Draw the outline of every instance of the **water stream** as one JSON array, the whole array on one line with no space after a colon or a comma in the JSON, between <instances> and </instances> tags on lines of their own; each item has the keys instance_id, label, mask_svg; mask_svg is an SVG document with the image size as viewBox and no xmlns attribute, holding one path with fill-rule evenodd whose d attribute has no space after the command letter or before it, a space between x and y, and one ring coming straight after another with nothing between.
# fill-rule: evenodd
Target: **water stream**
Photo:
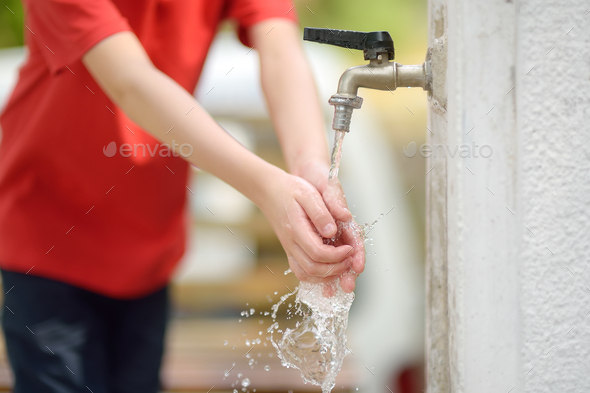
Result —
<instances>
[{"instance_id":1,"label":"water stream","mask_svg":"<svg viewBox=\"0 0 590 393\"><path fill-rule=\"evenodd\" d=\"M342 146L344 137L347 133L345 131L335 130L335 135L334 144L331 157L331 165L329 173L329 180L337 179L338 175L340 162L342 153Z\"/></svg>"},{"instance_id":2,"label":"water stream","mask_svg":"<svg viewBox=\"0 0 590 393\"><path fill-rule=\"evenodd\" d=\"M271 341L285 367L299 369L304 382L320 386L323 393L330 393L334 386L337 374L341 370L344 358L350 351L346 345L347 340L346 333L349 311L354 299L354 293L346 293L341 289L338 276L328 283L311 283L303 282L291 293L282 296L279 302L272 307L272 317L274 322L268 329ZM364 231L367 227L360 227L353 219L348 222L337 222L338 228L336 235L330 239L324 239L324 244L344 245L344 239L354 238L357 246L365 241ZM342 144L345 132L336 130L329 177L329 181L336 181L342 152ZM289 328L281 329L276 319L280 307L295 294L295 304L287 311L288 315L300 317L293 329ZM357 275L350 268L344 275ZM329 297L325 296L326 293L334 293Z\"/></svg>"}]
</instances>

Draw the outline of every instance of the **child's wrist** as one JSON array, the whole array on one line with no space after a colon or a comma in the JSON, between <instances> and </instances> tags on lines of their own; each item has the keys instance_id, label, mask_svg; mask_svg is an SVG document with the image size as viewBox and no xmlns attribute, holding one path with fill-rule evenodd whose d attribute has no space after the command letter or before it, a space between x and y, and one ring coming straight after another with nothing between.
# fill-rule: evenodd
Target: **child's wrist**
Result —
<instances>
[{"instance_id":1,"label":"child's wrist","mask_svg":"<svg viewBox=\"0 0 590 393\"><path fill-rule=\"evenodd\" d=\"M268 200L275 197L276 189L276 185L281 183L282 178L285 176L289 176L285 171L269 163L265 162L263 168L256 172L253 180L254 186L254 190L253 195L249 197L257 206L261 208L268 203Z\"/></svg>"},{"instance_id":2,"label":"child's wrist","mask_svg":"<svg viewBox=\"0 0 590 393\"><path fill-rule=\"evenodd\" d=\"M330 167L330 163L328 158L325 154L321 156L316 156L302 157L296 161L290 169L291 174L305 178L307 174L311 171L317 172L320 171L325 171L327 176Z\"/></svg>"}]
</instances>

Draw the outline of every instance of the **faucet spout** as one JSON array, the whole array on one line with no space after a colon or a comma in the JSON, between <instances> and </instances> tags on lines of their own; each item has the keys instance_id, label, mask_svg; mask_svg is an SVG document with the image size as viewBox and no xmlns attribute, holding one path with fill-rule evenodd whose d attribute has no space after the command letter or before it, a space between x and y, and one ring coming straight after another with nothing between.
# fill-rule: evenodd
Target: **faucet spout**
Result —
<instances>
[{"instance_id":1,"label":"faucet spout","mask_svg":"<svg viewBox=\"0 0 590 393\"><path fill-rule=\"evenodd\" d=\"M383 56L379 55L375 59L371 59L368 65L352 67L344 72L340 79L337 93L330 98L329 103L335 106L335 112L333 124L333 130L349 132L353 109L359 109L362 104L362 98L358 96L358 88L366 88L393 92L399 87L419 87L427 91L431 91L431 78L428 61L420 65L405 65L385 60Z\"/></svg>"},{"instance_id":2,"label":"faucet spout","mask_svg":"<svg viewBox=\"0 0 590 393\"><path fill-rule=\"evenodd\" d=\"M379 59L373 60L367 65L352 67L346 70L341 77L338 86L338 95L351 96L357 96L359 87L380 90L387 90L392 91L399 87L420 87L424 90L430 90L427 75L427 64L415 65L404 65L394 62L387 62L383 63Z\"/></svg>"},{"instance_id":3,"label":"faucet spout","mask_svg":"<svg viewBox=\"0 0 590 393\"><path fill-rule=\"evenodd\" d=\"M347 96L356 96L360 87L381 90L395 90L396 86L396 63L392 62L381 63L377 60L372 60L368 65L357 66L347 69L342 75L339 82L337 94Z\"/></svg>"},{"instance_id":4,"label":"faucet spout","mask_svg":"<svg viewBox=\"0 0 590 393\"><path fill-rule=\"evenodd\" d=\"M316 28L304 28L304 40L353 49L363 50L365 60L369 60L369 64L350 68L345 71L340 78L337 93L330 98L329 103L335 106L335 114L332 128L336 131L349 131L353 109L359 109L362 104L362 98L358 97L358 88L364 88L393 91L398 87L420 87L424 90L431 91L432 77L430 70L430 60L428 56L425 63L421 65L403 65L393 62L395 52L393 41L389 33L385 31L363 32Z\"/></svg>"}]
</instances>

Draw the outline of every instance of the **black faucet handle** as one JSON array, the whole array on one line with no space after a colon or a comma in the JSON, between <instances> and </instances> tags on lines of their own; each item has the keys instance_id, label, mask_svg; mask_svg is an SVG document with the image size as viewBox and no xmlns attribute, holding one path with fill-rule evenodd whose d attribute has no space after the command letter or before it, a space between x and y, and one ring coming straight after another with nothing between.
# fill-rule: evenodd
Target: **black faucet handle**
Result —
<instances>
[{"instance_id":1,"label":"black faucet handle","mask_svg":"<svg viewBox=\"0 0 590 393\"><path fill-rule=\"evenodd\" d=\"M303 39L307 41L322 43L352 49L363 50L364 54L365 60L376 59L379 53L387 53L389 61L394 59L394 43L388 31L362 32L343 30L338 30L326 28L312 28L306 27L304 30L304 35Z\"/></svg>"}]
</instances>

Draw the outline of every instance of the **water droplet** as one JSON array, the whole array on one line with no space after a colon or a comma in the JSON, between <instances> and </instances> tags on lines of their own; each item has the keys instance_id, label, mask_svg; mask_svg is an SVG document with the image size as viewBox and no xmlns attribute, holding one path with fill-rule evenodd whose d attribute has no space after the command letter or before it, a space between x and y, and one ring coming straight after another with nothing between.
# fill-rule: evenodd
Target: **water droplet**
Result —
<instances>
[{"instance_id":1,"label":"water droplet","mask_svg":"<svg viewBox=\"0 0 590 393\"><path fill-rule=\"evenodd\" d=\"M241 378L242 376L242 374L240 373L238 373L237 378Z\"/></svg>"},{"instance_id":2,"label":"water droplet","mask_svg":"<svg viewBox=\"0 0 590 393\"><path fill-rule=\"evenodd\" d=\"M270 369L271 369L269 365L265 365L264 368L265 371L270 371Z\"/></svg>"},{"instance_id":3,"label":"water droplet","mask_svg":"<svg viewBox=\"0 0 590 393\"><path fill-rule=\"evenodd\" d=\"M248 378L244 378L241 383L243 387L248 387L250 384L250 380Z\"/></svg>"},{"instance_id":4,"label":"water droplet","mask_svg":"<svg viewBox=\"0 0 590 393\"><path fill-rule=\"evenodd\" d=\"M248 362L248 363L251 367L253 365L255 360L251 358Z\"/></svg>"},{"instance_id":5,"label":"water droplet","mask_svg":"<svg viewBox=\"0 0 590 393\"><path fill-rule=\"evenodd\" d=\"M251 308L250 311L250 315L253 315L255 313L255 309L253 308Z\"/></svg>"},{"instance_id":6,"label":"water droplet","mask_svg":"<svg viewBox=\"0 0 590 393\"><path fill-rule=\"evenodd\" d=\"M223 345L226 346L228 345L228 341L226 340L224 340Z\"/></svg>"}]
</instances>

